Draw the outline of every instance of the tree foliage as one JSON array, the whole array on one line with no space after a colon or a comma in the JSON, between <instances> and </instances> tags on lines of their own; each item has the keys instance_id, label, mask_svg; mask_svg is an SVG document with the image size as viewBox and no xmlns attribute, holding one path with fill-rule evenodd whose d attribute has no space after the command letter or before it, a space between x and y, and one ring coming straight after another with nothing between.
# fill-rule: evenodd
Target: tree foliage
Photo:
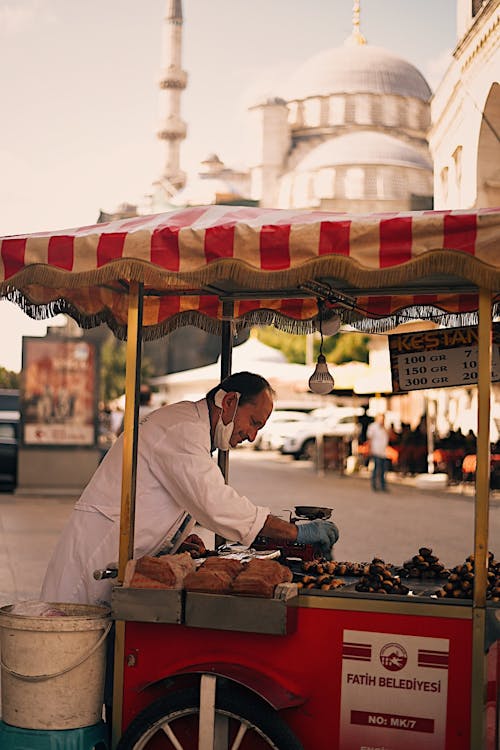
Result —
<instances>
[{"instance_id":1,"label":"tree foliage","mask_svg":"<svg viewBox=\"0 0 500 750\"><path fill-rule=\"evenodd\" d=\"M343 332L330 336L325 336L323 342L323 352L328 362L339 364L352 361L368 362L368 346L369 336L354 332ZM264 327L257 330L257 337L263 343L278 349L284 353L288 361L293 363L306 364L306 336L285 333L273 327ZM319 334L315 334L313 345L313 352L315 359L319 353L320 341Z\"/></svg>"},{"instance_id":2,"label":"tree foliage","mask_svg":"<svg viewBox=\"0 0 500 750\"><path fill-rule=\"evenodd\" d=\"M100 358L100 392L99 396L100 400L107 402L116 398L123 394L125 390L126 348L126 344L111 336L101 347ZM146 381L152 374L152 366L150 362L147 358L142 358L141 367L141 380Z\"/></svg>"},{"instance_id":3,"label":"tree foliage","mask_svg":"<svg viewBox=\"0 0 500 750\"><path fill-rule=\"evenodd\" d=\"M20 374L0 366L0 388L13 389L18 389L20 386Z\"/></svg>"},{"instance_id":4,"label":"tree foliage","mask_svg":"<svg viewBox=\"0 0 500 750\"><path fill-rule=\"evenodd\" d=\"M337 364L356 361L368 363L368 346L369 336L356 332L350 332L348 333L339 333L334 336L328 338L333 344L332 348L327 350L323 347L327 361Z\"/></svg>"}]
</instances>

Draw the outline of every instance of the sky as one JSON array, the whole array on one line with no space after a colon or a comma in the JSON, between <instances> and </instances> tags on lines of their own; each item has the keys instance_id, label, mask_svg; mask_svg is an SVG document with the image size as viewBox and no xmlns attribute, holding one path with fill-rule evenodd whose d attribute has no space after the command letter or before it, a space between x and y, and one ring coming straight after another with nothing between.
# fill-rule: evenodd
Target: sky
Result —
<instances>
[{"instance_id":1,"label":"sky","mask_svg":"<svg viewBox=\"0 0 500 750\"><path fill-rule=\"evenodd\" d=\"M100 210L112 211L123 202L142 204L162 169L162 148L155 135L159 125L158 106L163 22L168 0L0 0L0 85L1 99L0 150L0 236L73 227L96 222ZM181 168L193 175L206 154L215 152L229 167L245 166L245 140L249 119L246 109L262 95L281 95L289 76L313 54L341 44L352 30L352 0L184 0L182 67L188 72L188 86L181 98L181 114L189 129L181 148ZM417 66L434 90L447 66L456 40L456 0L361 0L361 31L369 43L392 51ZM0 302L0 366L19 371L21 366L21 335L45 335L46 324L32 321L10 303Z\"/></svg>"}]
</instances>

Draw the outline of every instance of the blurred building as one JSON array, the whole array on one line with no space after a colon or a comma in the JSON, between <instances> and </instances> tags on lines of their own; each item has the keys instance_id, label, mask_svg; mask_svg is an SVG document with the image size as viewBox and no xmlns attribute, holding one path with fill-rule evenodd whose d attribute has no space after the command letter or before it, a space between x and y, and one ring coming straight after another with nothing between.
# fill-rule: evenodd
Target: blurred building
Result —
<instances>
[{"instance_id":1,"label":"blurred building","mask_svg":"<svg viewBox=\"0 0 500 750\"><path fill-rule=\"evenodd\" d=\"M434 185L435 205L437 209L461 209L499 206L500 202L500 7L498 0L457 0L457 41L450 64L433 97L431 104L432 125L428 136L434 163ZM461 427L464 433L471 429L476 431L477 419L477 386L466 388L450 388L433 391L437 429L443 431L447 423L453 428ZM500 432L500 383L492 383L492 390L490 434L493 442L498 440Z\"/></svg>"},{"instance_id":2,"label":"blurred building","mask_svg":"<svg viewBox=\"0 0 500 750\"><path fill-rule=\"evenodd\" d=\"M438 209L453 209L500 206L500 8L498 0L457 0L457 42L450 65L438 87L431 103L432 126L430 130L429 139L434 162L434 183L435 205Z\"/></svg>"}]
</instances>

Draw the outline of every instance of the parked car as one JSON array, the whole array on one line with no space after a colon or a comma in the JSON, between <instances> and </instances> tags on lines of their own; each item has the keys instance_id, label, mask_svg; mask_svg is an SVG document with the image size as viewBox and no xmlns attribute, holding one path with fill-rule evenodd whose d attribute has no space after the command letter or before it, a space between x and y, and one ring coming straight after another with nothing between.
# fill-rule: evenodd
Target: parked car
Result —
<instances>
[{"instance_id":1,"label":"parked car","mask_svg":"<svg viewBox=\"0 0 500 750\"><path fill-rule=\"evenodd\" d=\"M280 450L286 438L289 434L294 432L298 425L304 424L309 418L308 414L303 412L290 410L282 410L278 409L272 412L266 424L259 432L253 444L254 450Z\"/></svg>"},{"instance_id":2,"label":"parked car","mask_svg":"<svg viewBox=\"0 0 500 750\"><path fill-rule=\"evenodd\" d=\"M17 458L20 414L18 410L7 411L0 411L0 491L10 491L16 487L17 481Z\"/></svg>"},{"instance_id":3,"label":"parked car","mask_svg":"<svg viewBox=\"0 0 500 750\"><path fill-rule=\"evenodd\" d=\"M309 416L309 420L299 425L292 434L285 438L281 451L284 455L292 455L295 460L309 460L314 459L316 452L316 446L317 438L322 435L337 436L353 439L358 434L359 428L358 419L363 413L363 409L354 407L330 407L313 410Z\"/></svg>"}]
</instances>

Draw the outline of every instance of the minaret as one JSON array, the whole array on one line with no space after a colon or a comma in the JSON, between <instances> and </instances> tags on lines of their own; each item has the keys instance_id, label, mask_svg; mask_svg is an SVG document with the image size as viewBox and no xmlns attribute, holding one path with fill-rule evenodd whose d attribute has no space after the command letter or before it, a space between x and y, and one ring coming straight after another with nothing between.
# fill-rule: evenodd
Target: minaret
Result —
<instances>
[{"instance_id":1,"label":"minaret","mask_svg":"<svg viewBox=\"0 0 500 750\"><path fill-rule=\"evenodd\" d=\"M183 13L182 15L182 0L168 0L164 26L162 50L162 66L160 82L160 126L157 136L165 143L165 156L163 169L159 182L169 198L184 186L186 175L180 168L180 142L185 139L187 131L186 123L180 118L180 103L181 93L187 86L187 74L181 67Z\"/></svg>"}]
</instances>

